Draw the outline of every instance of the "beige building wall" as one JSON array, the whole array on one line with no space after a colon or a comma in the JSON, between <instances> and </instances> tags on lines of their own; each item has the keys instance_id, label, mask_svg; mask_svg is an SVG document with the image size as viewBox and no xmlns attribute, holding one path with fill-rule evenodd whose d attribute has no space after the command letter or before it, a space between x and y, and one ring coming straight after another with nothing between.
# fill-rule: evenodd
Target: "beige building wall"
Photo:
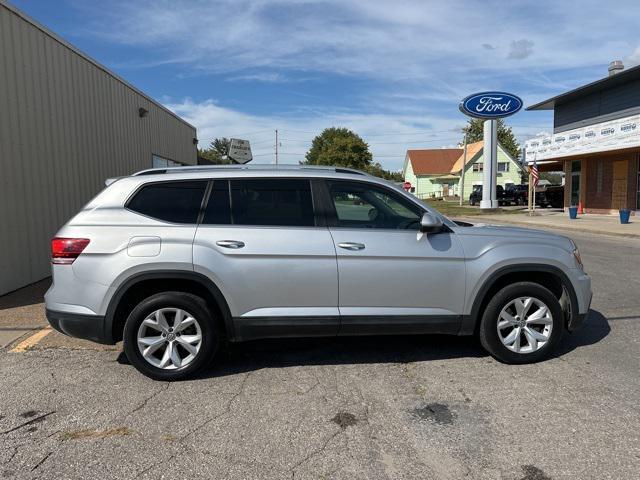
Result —
<instances>
[{"instance_id":1,"label":"beige building wall","mask_svg":"<svg viewBox=\"0 0 640 480\"><path fill-rule=\"evenodd\" d=\"M126 175L152 166L152 154L186 164L196 164L196 129L8 4L0 1L0 295L46 277L50 274L49 256L50 239L60 227L98 192L102 189L106 178ZM143 118L139 114L139 108L149 111Z\"/></svg>"}]
</instances>

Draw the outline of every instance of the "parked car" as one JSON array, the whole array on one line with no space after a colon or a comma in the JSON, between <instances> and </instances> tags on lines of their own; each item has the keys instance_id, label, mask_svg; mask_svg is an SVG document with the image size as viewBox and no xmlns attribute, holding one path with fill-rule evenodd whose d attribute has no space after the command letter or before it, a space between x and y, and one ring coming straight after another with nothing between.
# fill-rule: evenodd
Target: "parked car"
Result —
<instances>
[{"instance_id":1,"label":"parked car","mask_svg":"<svg viewBox=\"0 0 640 480\"><path fill-rule=\"evenodd\" d=\"M496 197L499 205L508 205L512 203L512 196L506 192L504 188L500 185L496 185ZM482 198L482 185L474 185L473 190L469 197L469 204L472 206L479 205Z\"/></svg>"},{"instance_id":2,"label":"parked car","mask_svg":"<svg viewBox=\"0 0 640 480\"><path fill-rule=\"evenodd\" d=\"M564 186L560 185L545 185L536 187L536 204L543 208L549 207L558 208L562 208L564 205Z\"/></svg>"},{"instance_id":3,"label":"parked car","mask_svg":"<svg viewBox=\"0 0 640 480\"><path fill-rule=\"evenodd\" d=\"M54 329L69 335L111 345L121 340L130 364L152 379L173 380L192 375L210 362L222 343L272 337L434 333L478 336L482 345L496 359L517 365L549 358L566 330L575 330L586 318L591 299L590 277L584 272L577 247L569 238L535 230L453 222L413 196L379 178L344 168L254 166L182 167L148 170L113 181L59 231L51 243L53 282L45 297L47 318Z\"/></svg>"},{"instance_id":4,"label":"parked car","mask_svg":"<svg viewBox=\"0 0 640 480\"><path fill-rule=\"evenodd\" d=\"M511 202L517 205L523 206L528 204L528 190L529 186L525 184L521 185L509 184L505 188L506 195L510 197Z\"/></svg>"}]
</instances>

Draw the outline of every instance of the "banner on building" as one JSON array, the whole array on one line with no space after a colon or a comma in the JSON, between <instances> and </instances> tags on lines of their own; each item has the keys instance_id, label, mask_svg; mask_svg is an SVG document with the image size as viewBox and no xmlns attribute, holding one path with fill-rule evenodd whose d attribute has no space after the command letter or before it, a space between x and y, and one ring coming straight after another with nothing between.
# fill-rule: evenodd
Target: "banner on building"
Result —
<instances>
[{"instance_id":1,"label":"banner on building","mask_svg":"<svg viewBox=\"0 0 640 480\"><path fill-rule=\"evenodd\" d=\"M555 134L539 135L525 142L525 156L527 163L531 164L534 160L539 161L574 155L594 153L640 146L640 114L584 127L574 129Z\"/></svg>"}]
</instances>

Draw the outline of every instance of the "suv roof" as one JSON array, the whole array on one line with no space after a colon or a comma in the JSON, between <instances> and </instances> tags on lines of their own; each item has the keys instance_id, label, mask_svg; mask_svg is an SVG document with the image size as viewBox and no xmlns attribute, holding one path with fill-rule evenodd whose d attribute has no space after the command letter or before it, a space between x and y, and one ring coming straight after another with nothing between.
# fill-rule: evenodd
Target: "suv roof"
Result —
<instances>
[{"instance_id":1,"label":"suv roof","mask_svg":"<svg viewBox=\"0 0 640 480\"><path fill-rule=\"evenodd\" d=\"M173 173L193 173L217 171L234 170L267 171L284 171L319 170L325 172L347 173L361 175L369 175L359 170L349 168L329 166L301 165L288 164L284 165L258 164L249 165L243 164L231 165L215 165L193 166L187 166L147 169L135 173L131 176Z\"/></svg>"}]
</instances>

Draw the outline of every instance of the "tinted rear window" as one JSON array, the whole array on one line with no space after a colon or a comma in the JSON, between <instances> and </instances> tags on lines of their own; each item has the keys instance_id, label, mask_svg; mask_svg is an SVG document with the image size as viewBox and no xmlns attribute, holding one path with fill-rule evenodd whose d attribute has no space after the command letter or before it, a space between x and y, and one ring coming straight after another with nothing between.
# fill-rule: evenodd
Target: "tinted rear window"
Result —
<instances>
[{"instance_id":1,"label":"tinted rear window","mask_svg":"<svg viewBox=\"0 0 640 480\"><path fill-rule=\"evenodd\" d=\"M229 192L229 182L226 180L215 180L213 183L213 187L210 193L203 219L203 224L210 224L225 225L231 223L231 212Z\"/></svg>"},{"instance_id":2,"label":"tinted rear window","mask_svg":"<svg viewBox=\"0 0 640 480\"><path fill-rule=\"evenodd\" d=\"M231 180L231 211L233 224L242 225L288 226L314 226L315 222L310 184L309 180L299 179L248 179L246 180Z\"/></svg>"},{"instance_id":3,"label":"tinted rear window","mask_svg":"<svg viewBox=\"0 0 640 480\"><path fill-rule=\"evenodd\" d=\"M196 224L207 182L200 181L192 182L165 182L144 186L127 205L129 209L147 216L168 222L177 223Z\"/></svg>"}]
</instances>

